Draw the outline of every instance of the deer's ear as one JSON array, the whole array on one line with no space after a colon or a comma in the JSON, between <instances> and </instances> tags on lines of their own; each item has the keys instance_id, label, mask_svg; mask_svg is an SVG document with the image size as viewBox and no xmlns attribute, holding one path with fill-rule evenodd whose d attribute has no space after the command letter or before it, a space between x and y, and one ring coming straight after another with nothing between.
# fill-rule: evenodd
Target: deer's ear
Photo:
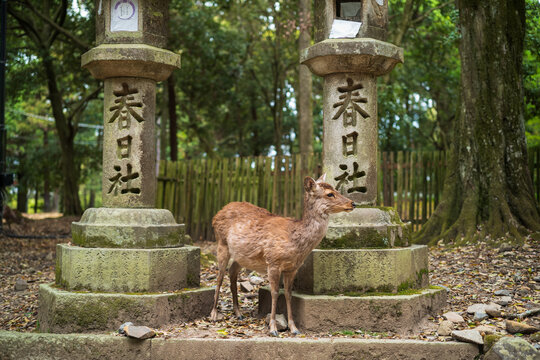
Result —
<instances>
[{"instance_id":1,"label":"deer's ear","mask_svg":"<svg viewBox=\"0 0 540 360\"><path fill-rule=\"evenodd\" d=\"M312 191L317 185L314 179L308 176L306 176L304 180L304 187L306 191Z\"/></svg>"},{"instance_id":2,"label":"deer's ear","mask_svg":"<svg viewBox=\"0 0 540 360\"><path fill-rule=\"evenodd\" d=\"M322 174L316 182L319 183L326 182L326 173Z\"/></svg>"}]
</instances>

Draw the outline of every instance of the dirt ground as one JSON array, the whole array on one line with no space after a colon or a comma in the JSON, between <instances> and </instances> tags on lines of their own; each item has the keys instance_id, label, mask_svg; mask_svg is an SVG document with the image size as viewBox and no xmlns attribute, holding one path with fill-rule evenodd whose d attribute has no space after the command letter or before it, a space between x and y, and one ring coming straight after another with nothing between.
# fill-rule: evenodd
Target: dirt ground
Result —
<instances>
[{"instance_id":1,"label":"dirt ground","mask_svg":"<svg viewBox=\"0 0 540 360\"><path fill-rule=\"evenodd\" d=\"M451 337L439 336L436 331L444 313L450 311L460 313L465 321L454 325L456 330L471 329L481 325L491 325L497 333L506 334L504 318L512 318L529 310L540 307L540 243L531 239L521 248L503 247L499 249L492 249L483 244L457 248L435 247L430 249L430 284L445 286L449 290L447 306L441 313L429 319L423 331L415 334L401 335L392 332L376 333L356 329L331 333L307 333L300 336L310 338L333 337L378 338L405 338L432 341L450 341ZM38 290L40 284L54 282L55 247L57 243L69 242L70 224L78 219L71 217L59 217L37 217L25 218L23 224L13 224L9 227L4 224L4 233L0 235L0 330L35 331L38 306ZM220 300L220 311L225 317L214 324L207 319L155 329L160 337L251 337L268 336L265 321L256 317L259 285L251 291L240 291L240 305L245 319L237 321L232 314L232 302L227 277L223 285ZM466 311L470 305L478 303L488 304L501 298L494 293L498 290L509 290L512 295L512 303L502 308L502 317L476 321ZM217 267L214 261L215 243L203 242L195 244L202 249L201 286L215 286ZM523 322L540 328L540 315L525 318ZM19 291L14 290L18 279L26 281L27 289ZM537 345L538 336L516 334ZM251 274L243 270L238 281L247 281ZM284 337L290 336L287 331L279 334ZM268 285L266 281L259 286Z\"/></svg>"}]
</instances>

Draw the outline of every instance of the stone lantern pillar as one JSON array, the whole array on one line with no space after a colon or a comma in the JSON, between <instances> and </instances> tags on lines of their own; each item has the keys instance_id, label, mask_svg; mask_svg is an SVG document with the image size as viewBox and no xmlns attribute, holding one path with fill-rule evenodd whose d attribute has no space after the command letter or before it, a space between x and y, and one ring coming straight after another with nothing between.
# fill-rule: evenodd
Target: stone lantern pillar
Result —
<instances>
[{"instance_id":1,"label":"stone lantern pillar","mask_svg":"<svg viewBox=\"0 0 540 360\"><path fill-rule=\"evenodd\" d=\"M413 329L424 316L441 308L445 302L445 293L436 289L428 289L428 252L426 246L409 245L410 224L403 224L394 208L377 207L377 158L378 136L376 77L387 74L399 63L403 63L403 49L384 41L386 34L388 0L315 0L315 44L301 52L300 61L315 74L324 78L323 111L323 168L327 181L343 194L362 206L349 213L342 213L331 216L326 237L307 259L297 274L293 299L296 321L298 327L314 331L358 328L375 331L408 331ZM263 314L269 307L269 294L263 290L260 296L260 310ZM374 292L391 294L396 296L368 296ZM415 293L402 297L399 292ZM412 316L401 316L406 311Z\"/></svg>"},{"instance_id":2,"label":"stone lantern pillar","mask_svg":"<svg viewBox=\"0 0 540 360\"><path fill-rule=\"evenodd\" d=\"M180 67L180 56L163 48L167 43L168 0L96 0L96 31L97 47L82 55L82 67L89 70L94 77L104 81L104 133L102 191L103 207L87 209L80 220L72 224L72 245L62 244L57 246L56 286L43 285L40 290L40 330L50 332L81 332L95 330L113 330L126 321L156 327L172 322L184 321L207 315L213 299L213 289L199 289L200 249L189 245L190 239L185 234L184 225L176 223L170 210L154 209L156 193L156 154L155 109L156 83L167 79L172 71Z\"/></svg>"}]
</instances>

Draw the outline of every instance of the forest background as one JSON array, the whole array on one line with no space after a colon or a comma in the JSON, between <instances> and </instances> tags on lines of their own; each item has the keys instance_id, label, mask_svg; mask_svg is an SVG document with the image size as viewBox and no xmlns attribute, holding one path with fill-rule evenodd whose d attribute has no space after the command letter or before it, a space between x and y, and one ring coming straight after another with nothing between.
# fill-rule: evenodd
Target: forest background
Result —
<instances>
[{"instance_id":1,"label":"forest background","mask_svg":"<svg viewBox=\"0 0 540 360\"><path fill-rule=\"evenodd\" d=\"M299 49L309 44L313 26L309 1L218 0L214 1L171 0L169 50L182 53L182 68L158 87L157 110L159 158L174 160L257 155L296 154L302 152L320 152L322 148L322 82L320 78L300 76ZM10 188L10 205L22 212L59 210L67 214L80 214L85 208L100 205L100 189L102 130L102 85L80 67L80 56L94 45L94 2L80 0L9 1L6 117L8 136L8 171L16 173L17 185ZM461 40L459 2L430 0L389 0L389 42L405 48L405 63L378 81L379 150L384 151L415 150L449 150L453 141L454 125L460 115L463 100L460 96L461 68L459 45ZM540 1L525 0L525 32L522 71L524 102L523 115L528 147L540 145ZM305 107L300 90L306 85L313 105Z\"/></svg>"}]
</instances>

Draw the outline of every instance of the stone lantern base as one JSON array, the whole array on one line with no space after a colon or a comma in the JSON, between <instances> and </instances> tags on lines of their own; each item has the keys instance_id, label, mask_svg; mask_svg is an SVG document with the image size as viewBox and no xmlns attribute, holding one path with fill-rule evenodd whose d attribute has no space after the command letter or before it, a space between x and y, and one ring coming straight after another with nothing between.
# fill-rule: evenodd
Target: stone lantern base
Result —
<instances>
[{"instance_id":1,"label":"stone lantern base","mask_svg":"<svg viewBox=\"0 0 540 360\"><path fill-rule=\"evenodd\" d=\"M345 330L357 330L381 332L388 331L399 333L406 333L418 330L426 316L436 314L445 306L447 297L446 290L433 288L421 290L409 295L373 296L349 296L309 295L293 292L292 299L292 306L295 323L301 331L323 332ZM271 294L268 288L261 288L259 294L259 315L264 316L271 311ZM278 300L277 313L287 314L286 305L282 290Z\"/></svg>"},{"instance_id":2,"label":"stone lantern base","mask_svg":"<svg viewBox=\"0 0 540 360\"><path fill-rule=\"evenodd\" d=\"M115 331L122 323L130 321L138 325L157 327L175 322L189 321L208 315L213 302L214 290L210 288L200 288L200 248L184 244L191 242L185 234L184 225L176 223L170 211L161 209L98 208L86 210L80 221L72 224L73 244L57 244L56 277L55 284L40 286L39 331L65 333L70 332Z\"/></svg>"},{"instance_id":3,"label":"stone lantern base","mask_svg":"<svg viewBox=\"0 0 540 360\"><path fill-rule=\"evenodd\" d=\"M137 325L143 325L155 328L168 324L187 322L208 316L213 303L214 288L196 288L173 292L137 294L129 293L105 293L76 291L65 291L58 288L53 284L45 284L40 286L38 319L39 323L39 332L46 333L83 333L103 331L115 332L121 324L129 321Z\"/></svg>"}]
</instances>

